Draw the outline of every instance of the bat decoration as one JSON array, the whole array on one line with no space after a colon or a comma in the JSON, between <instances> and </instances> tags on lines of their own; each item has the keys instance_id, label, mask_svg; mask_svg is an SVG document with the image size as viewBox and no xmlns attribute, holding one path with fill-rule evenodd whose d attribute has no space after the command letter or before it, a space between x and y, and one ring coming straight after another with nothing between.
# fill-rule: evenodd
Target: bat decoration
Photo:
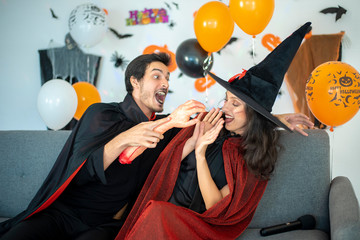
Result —
<instances>
[{"instance_id":1,"label":"bat decoration","mask_svg":"<svg viewBox=\"0 0 360 240\"><path fill-rule=\"evenodd\" d=\"M179 4L174 2L171 3L176 7L177 11L179 8Z\"/></svg>"},{"instance_id":2,"label":"bat decoration","mask_svg":"<svg viewBox=\"0 0 360 240\"><path fill-rule=\"evenodd\" d=\"M217 52L220 56L222 50L229 45L238 40L239 39L235 37L231 37L231 38L227 44L220 50Z\"/></svg>"},{"instance_id":3,"label":"bat decoration","mask_svg":"<svg viewBox=\"0 0 360 240\"><path fill-rule=\"evenodd\" d=\"M171 3L176 7L177 10L179 10L179 4L174 2ZM167 7L171 10L171 5L169 3L165 2L164 2Z\"/></svg>"},{"instance_id":4,"label":"bat decoration","mask_svg":"<svg viewBox=\"0 0 360 240\"><path fill-rule=\"evenodd\" d=\"M339 7L332 7L326 8L320 11L320 13L325 13L323 14L332 13L336 13L335 20L336 21L341 18L343 14L346 14L347 10L343 8L339 5L337 6Z\"/></svg>"},{"instance_id":5,"label":"bat decoration","mask_svg":"<svg viewBox=\"0 0 360 240\"><path fill-rule=\"evenodd\" d=\"M130 34L119 34L115 29L111 28L109 28L110 31L115 34L116 37L120 39L131 37L134 35Z\"/></svg>"},{"instance_id":6,"label":"bat decoration","mask_svg":"<svg viewBox=\"0 0 360 240\"><path fill-rule=\"evenodd\" d=\"M58 16L54 13L53 9L50 8L50 13L51 11L52 18L57 19L58 19Z\"/></svg>"},{"instance_id":7,"label":"bat decoration","mask_svg":"<svg viewBox=\"0 0 360 240\"><path fill-rule=\"evenodd\" d=\"M249 52L250 56L255 57L258 55L251 49Z\"/></svg>"},{"instance_id":8,"label":"bat decoration","mask_svg":"<svg viewBox=\"0 0 360 240\"><path fill-rule=\"evenodd\" d=\"M171 10L171 6L166 2L164 2L167 7Z\"/></svg>"},{"instance_id":9,"label":"bat decoration","mask_svg":"<svg viewBox=\"0 0 360 240\"><path fill-rule=\"evenodd\" d=\"M112 62L114 62L114 65L116 68L121 67L121 68L123 71L126 67L129 61L125 59L125 57L121 55L119 55L117 51L115 51L112 56L111 59Z\"/></svg>"}]
</instances>

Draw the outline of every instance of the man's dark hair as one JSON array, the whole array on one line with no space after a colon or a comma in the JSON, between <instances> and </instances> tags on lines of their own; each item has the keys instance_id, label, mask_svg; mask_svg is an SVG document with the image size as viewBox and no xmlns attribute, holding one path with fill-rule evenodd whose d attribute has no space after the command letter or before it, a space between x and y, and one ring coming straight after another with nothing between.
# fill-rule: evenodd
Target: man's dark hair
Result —
<instances>
[{"instance_id":1,"label":"man's dark hair","mask_svg":"<svg viewBox=\"0 0 360 240\"><path fill-rule=\"evenodd\" d=\"M166 53L161 52L159 53L147 54L141 55L137 57L129 63L125 72L125 81L126 89L129 94L132 94L133 90L133 88L131 84L130 79L132 76L136 78L139 82L142 79L149 64L153 62L161 62L167 66L169 66L171 61L171 60L170 56Z\"/></svg>"}]
</instances>

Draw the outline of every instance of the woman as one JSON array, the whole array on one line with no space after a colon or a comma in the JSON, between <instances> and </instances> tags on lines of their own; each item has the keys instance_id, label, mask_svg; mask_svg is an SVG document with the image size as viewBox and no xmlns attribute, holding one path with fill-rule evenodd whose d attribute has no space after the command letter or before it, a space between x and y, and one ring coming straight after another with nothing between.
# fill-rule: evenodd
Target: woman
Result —
<instances>
[{"instance_id":1,"label":"woman","mask_svg":"<svg viewBox=\"0 0 360 240\"><path fill-rule=\"evenodd\" d=\"M278 142L279 132L275 130L278 126L291 130L270 113L286 72L300 44L310 25L307 23L282 42L279 46L260 63L247 71L233 77L227 82L210 73L213 78L221 85L227 89L225 102L222 109L225 119L221 118L219 109L210 111L195 127L183 129L173 140L161 154L150 174L139 197L119 234L116 239L141 239L145 238L162 239L234 239L246 229L266 188L267 182L274 168L279 148Z\"/></svg>"}]
</instances>

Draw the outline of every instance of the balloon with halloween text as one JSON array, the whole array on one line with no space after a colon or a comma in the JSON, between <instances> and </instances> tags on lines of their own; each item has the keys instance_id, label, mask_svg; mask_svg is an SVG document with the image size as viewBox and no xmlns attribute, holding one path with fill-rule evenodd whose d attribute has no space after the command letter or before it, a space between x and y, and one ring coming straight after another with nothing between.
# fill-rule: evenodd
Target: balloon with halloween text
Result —
<instances>
[{"instance_id":1,"label":"balloon with halloween text","mask_svg":"<svg viewBox=\"0 0 360 240\"><path fill-rule=\"evenodd\" d=\"M196 37L199 43L204 50L211 53L216 52L222 49L229 41L232 35L234 28L234 22L231 17L229 9L224 3L217 1L211 1L201 6L197 12L195 16L194 23L194 29Z\"/></svg>"},{"instance_id":2,"label":"balloon with halloween text","mask_svg":"<svg viewBox=\"0 0 360 240\"><path fill-rule=\"evenodd\" d=\"M70 83L64 80L60 79L52 79L43 84L38 95L37 103L37 107L41 117L49 129L56 130L62 129L64 127L71 121L75 112L77 108L77 97L76 93L74 89Z\"/></svg>"},{"instance_id":3,"label":"balloon with halloween text","mask_svg":"<svg viewBox=\"0 0 360 240\"><path fill-rule=\"evenodd\" d=\"M78 6L71 12L68 23L71 36L79 45L85 47L89 47L93 46L98 43L104 38L108 28L106 18L106 12L102 9L91 3L87 3Z\"/></svg>"},{"instance_id":4,"label":"balloon with halloween text","mask_svg":"<svg viewBox=\"0 0 360 240\"><path fill-rule=\"evenodd\" d=\"M240 29L241 29L246 33L254 37L263 31L266 27L270 21L273 15L275 4L274 0L230 0L229 5L230 12L233 19Z\"/></svg>"},{"instance_id":5,"label":"balloon with halloween text","mask_svg":"<svg viewBox=\"0 0 360 240\"><path fill-rule=\"evenodd\" d=\"M101 98L99 93L95 86L90 83L86 82L78 82L74 84L73 85L74 90L75 89L78 101L78 105L76 111L74 115L74 118L78 120L82 117L83 114L89 106L95 103L101 102Z\"/></svg>"},{"instance_id":6,"label":"balloon with halloween text","mask_svg":"<svg viewBox=\"0 0 360 240\"><path fill-rule=\"evenodd\" d=\"M195 78L199 78L204 77L204 70L203 68L209 55L200 45L197 39L188 39L181 43L178 47L176 51L176 62L179 69L185 74L190 77ZM208 66L207 71L211 70L213 63L212 61ZM213 56L211 53L211 57L213 60Z\"/></svg>"},{"instance_id":7,"label":"balloon with halloween text","mask_svg":"<svg viewBox=\"0 0 360 240\"><path fill-rule=\"evenodd\" d=\"M305 89L307 103L314 116L321 122L329 126L333 127L341 125L352 119L359 109L360 105L360 76L356 69L346 63L335 61L330 61L320 65L313 70L306 84L306 91Z\"/></svg>"}]
</instances>

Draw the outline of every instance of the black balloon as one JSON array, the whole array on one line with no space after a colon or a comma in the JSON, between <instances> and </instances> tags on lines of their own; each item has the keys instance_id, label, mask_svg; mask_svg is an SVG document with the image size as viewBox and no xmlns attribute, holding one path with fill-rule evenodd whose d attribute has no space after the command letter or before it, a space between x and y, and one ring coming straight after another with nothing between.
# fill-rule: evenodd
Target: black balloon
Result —
<instances>
[{"instance_id":1,"label":"black balloon","mask_svg":"<svg viewBox=\"0 0 360 240\"><path fill-rule=\"evenodd\" d=\"M205 61L208 56L208 52L203 49L195 38L193 39L189 39L185 41L180 44L176 51L176 62L180 70L185 74L190 77L195 78L199 78L204 77L204 71L203 67L206 65ZM208 66L207 71L211 70L213 63L212 61ZM212 54L211 56L212 60L213 58Z\"/></svg>"}]
</instances>

